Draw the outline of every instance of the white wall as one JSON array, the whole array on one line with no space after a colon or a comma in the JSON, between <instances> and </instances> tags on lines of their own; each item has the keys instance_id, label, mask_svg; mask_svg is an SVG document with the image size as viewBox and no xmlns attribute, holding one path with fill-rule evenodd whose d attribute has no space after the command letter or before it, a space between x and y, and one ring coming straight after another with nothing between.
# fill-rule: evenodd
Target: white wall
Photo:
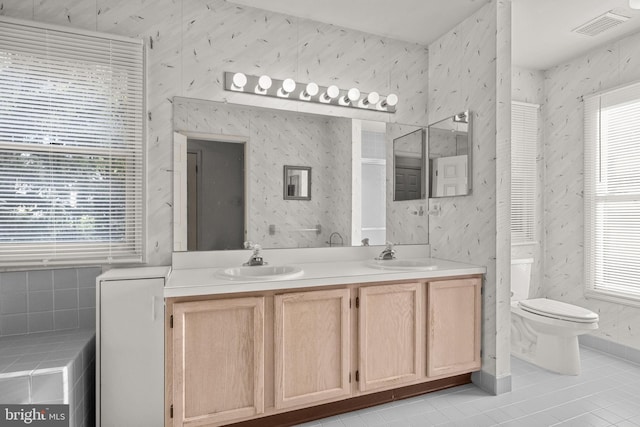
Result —
<instances>
[{"instance_id":1,"label":"white wall","mask_svg":"<svg viewBox=\"0 0 640 427\"><path fill-rule=\"evenodd\" d=\"M589 308L600 315L599 328L594 335L640 350L640 309L593 299L585 299L583 293L584 287L583 234L584 230L583 211L583 105L581 96L640 80L640 33L631 36L593 51L588 54L545 71L544 146L545 169L544 188L544 251L545 255L543 292L545 296Z\"/></svg>"},{"instance_id":2,"label":"white wall","mask_svg":"<svg viewBox=\"0 0 640 427\"><path fill-rule=\"evenodd\" d=\"M300 82L314 81L321 85L337 84L341 89L356 86L365 92L398 93L400 100L396 114L361 112L340 107L319 109L326 114L347 114L370 120L392 120L401 123L426 125L427 95L427 47L371 35L317 22L240 6L219 0L6 0L0 13L7 16L127 36L143 38L148 49L148 197L148 263L154 265L169 264L172 247L172 111L171 98L178 96L251 104L258 103L277 108L299 110L305 108L305 104L232 93L223 91L223 71L240 71L250 74L266 73L276 78L291 77Z\"/></svg>"},{"instance_id":3,"label":"white wall","mask_svg":"<svg viewBox=\"0 0 640 427\"><path fill-rule=\"evenodd\" d=\"M443 213L429 218L429 237L433 256L464 261L487 266L483 297L483 371L498 384L483 384L497 391L505 391L499 380L510 375L509 349L510 313L509 309L510 215L510 109L511 87L510 28L510 1L494 0L429 46L429 124L469 109L473 120L473 188L471 196L433 199L429 205L440 204Z\"/></svg>"}]
</instances>

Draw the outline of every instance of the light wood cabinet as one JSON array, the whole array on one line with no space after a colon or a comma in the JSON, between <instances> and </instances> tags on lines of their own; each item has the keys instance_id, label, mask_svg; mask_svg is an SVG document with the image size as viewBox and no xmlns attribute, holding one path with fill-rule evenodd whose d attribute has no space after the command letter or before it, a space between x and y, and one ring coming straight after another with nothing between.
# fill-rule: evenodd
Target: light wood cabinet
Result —
<instances>
[{"instance_id":1,"label":"light wood cabinet","mask_svg":"<svg viewBox=\"0 0 640 427\"><path fill-rule=\"evenodd\" d=\"M427 328L428 332L427 341L427 376L432 377L465 373L480 369L481 364L480 353L481 299L480 300L481 282L479 278L462 279L441 281L434 281L427 283L427 309L428 317Z\"/></svg>"},{"instance_id":2,"label":"light wood cabinet","mask_svg":"<svg viewBox=\"0 0 640 427\"><path fill-rule=\"evenodd\" d=\"M361 287L359 291L358 333L359 337L359 390L367 391L385 387L396 386L418 380L422 375L424 331L423 324L423 284L416 283Z\"/></svg>"},{"instance_id":3,"label":"light wood cabinet","mask_svg":"<svg viewBox=\"0 0 640 427\"><path fill-rule=\"evenodd\" d=\"M480 368L480 276L468 276L464 278L352 284L303 290L276 290L233 295L220 298L203 296L167 299L168 317L174 320L166 335L167 345L166 407L171 409L166 413L165 426L214 426L260 418L268 425L288 424L343 412L346 408L368 406L418 394L444 387L469 383L471 372Z\"/></svg>"},{"instance_id":4,"label":"light wood cabinet","mask_svg":"<svg viewBox=\"0 0 640 427\"><path fill-rule=\"evenodd\" d=\"M264 297L246 297L242 298L175 303L173 307L173 424L180 426L197 426L214 424L259 414L264 411Z\"/></svg>"},{"instance_id":5,"label":"light wood cabinet","mask_svg":"<svg viewBox=\"0 0 640 427\"><path fill-rule=\"evenodd\" d=\"M350 324L349 289L343 289L290 293L275 296L275 340L274 344L275 376L275 408L284 408L316 402L343 396L347 397L350 393L349 374L350 368L349 359L350 349L349 328Z\"/></svg>"}]
</instances>

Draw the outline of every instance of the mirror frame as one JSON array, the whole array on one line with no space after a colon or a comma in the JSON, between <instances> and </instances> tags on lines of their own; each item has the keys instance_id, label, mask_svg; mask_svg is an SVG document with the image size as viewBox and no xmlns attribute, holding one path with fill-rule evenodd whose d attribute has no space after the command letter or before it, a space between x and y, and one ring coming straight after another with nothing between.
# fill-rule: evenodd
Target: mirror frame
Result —
<instances>
[{"instance_id":1,"label":"mirror frame","mask_svg":"<svg viewBox=\"0 0 640 427\"><path fill-rule=\"evenodd\" d=\"M284 200L311 200L311 191L312 179L311 172L312 168L305 166L300 166L284 165L283 170L283 196ZM287 180L289 171L308 171L307 192L307 196L292 196L288 195L288 187Z\"/></svg>"}]
</instances>

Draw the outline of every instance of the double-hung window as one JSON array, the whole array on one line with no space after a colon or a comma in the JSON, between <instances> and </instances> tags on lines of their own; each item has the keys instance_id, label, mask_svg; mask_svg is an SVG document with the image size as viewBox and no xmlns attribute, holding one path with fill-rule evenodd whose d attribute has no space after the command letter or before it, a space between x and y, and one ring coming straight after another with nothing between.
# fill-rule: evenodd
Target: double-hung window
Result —
<instances>
[{"instance_id":1,"label":"double-hung window","mask_svg":"<svg viewBox=\"0 0 640 427\"><path fill-rule=\"evenodd\" d=\"M141 41L3 18L0 22L0 266L9 266L134 262L143 261L143 229L144 47Z\"/></svg>"},{"instance_id":2,"label":"double-hung window","mask_svg":"<svg viewBox=\"0 0 640 427\"><path fill-rule=\"evenodd\" d=\"M585 98L585 124L584 128L585 160L585 271L587 295L627 303L640 303L640 83L627 86Z\"/></svg>"},{"instance_id":3,"label":"double-hung window","mask_svg":"<svg viewBox=\"0 0 640 427\"><path fill-rule=\"evenodd\" d=\"M535 243L536 239L535 229L536 215L537 151L538 133L538 117L539 105L516 102L512 102L512 111L511 118L512 128L511 161L511 229L512 244L530 244Z\"/></svg>"}]
</instances>

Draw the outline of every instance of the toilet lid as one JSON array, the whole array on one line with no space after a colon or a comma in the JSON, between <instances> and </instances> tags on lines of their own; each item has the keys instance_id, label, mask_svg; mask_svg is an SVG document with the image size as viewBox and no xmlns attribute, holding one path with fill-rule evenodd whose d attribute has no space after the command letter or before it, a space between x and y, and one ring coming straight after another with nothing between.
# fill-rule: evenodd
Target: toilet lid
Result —
<instances>
[{"instance_id":1,"label":"toilet lid","mask_svg":"<svg viewBox=\"0 0 640 427\"><path fill-rule=\"evenodd\" d=\"M520 307L524 310L532 313L568 321L583 323L592 323L597 322L599 318L597 314L587 309L558 301L544 298L524 300L519 302Z\"/></svg>"}]
</instances>

